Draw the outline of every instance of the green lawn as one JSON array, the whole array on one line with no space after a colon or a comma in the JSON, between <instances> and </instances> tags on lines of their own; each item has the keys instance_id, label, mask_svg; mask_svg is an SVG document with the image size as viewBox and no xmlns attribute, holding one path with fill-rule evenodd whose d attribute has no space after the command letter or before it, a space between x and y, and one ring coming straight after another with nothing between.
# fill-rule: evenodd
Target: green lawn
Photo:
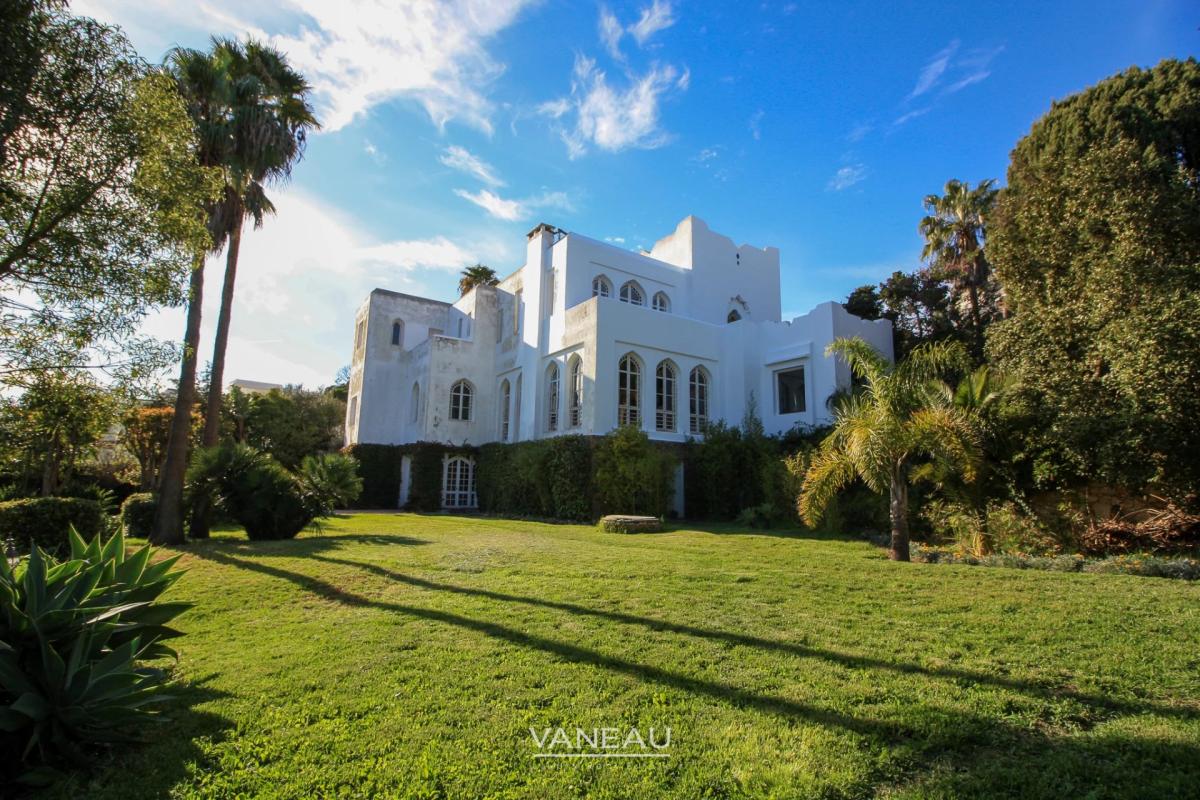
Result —
<instances>
[{"instance_id":1,"label":"green lawn","mask_svg":"<svg viewBox=\"0 0 1200 800\"><path fill-rule=\"evenodd\" d=\"M100 770L52 792L63 798L212 797L630 798L635 797L1196 797L1200 776L1200 585L1150 578L891 563L867 543L806 535L746 534L729 527L631 536L603 534L589 527L439 516L361 514L339 519L292 542L252 543L230 533L184 549L187 574L171 594L198 603L181 621L179 689L169 722ZM538 759L529 728L672 728L669 759Z\"/></svg>"}]
</instances>

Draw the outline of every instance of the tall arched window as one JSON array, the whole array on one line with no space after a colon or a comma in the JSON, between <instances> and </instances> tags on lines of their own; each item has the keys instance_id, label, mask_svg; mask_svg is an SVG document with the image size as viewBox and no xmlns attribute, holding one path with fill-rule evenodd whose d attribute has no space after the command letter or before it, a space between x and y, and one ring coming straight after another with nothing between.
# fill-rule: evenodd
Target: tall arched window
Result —
<instances>
[{"instance_id":1,"label":"tall arched window","mask_svg":"<svg viewBox=\"0 0 1200 800\"><path fill-rule=\"evenodd\" d=\"M410 403L410 421L415 423L419 420L420 404L420 388L419 383L414 382L411 392Z\"/></svg>"},{"instance_id":2,"label":"tall arched window","mask_svg":"<svg viewBox=\"0 0 1200 800\"><path fill-rule=\"evenodd\" d=\"M710 379L706 369L698 366L691 370L689 378L689 429L692 434L703 434L708 424Z\"/></svg>"},{"instance_id":3,"label":"tall arched window","mask_svg":"<svg viewBox=\"0 0 1200 800\"><path fill-rule=\"evenodd\" d=\"M612 285L606 277L601 275L594 278L592 284L592 296L607 298L611 296L612 292Z\"/></svg>"},{"instance_id":4,"label":"tall arched window","mask_svg":"<svg viewBox=\"0 0 1200 800\"><path fill-rule=\"evenodd\" d=\"M470 459L462 456L447 457L444 462L442 504L444 508L475 508L477 504L475 482L474 462Z\"/></svg>"},{"instance_id":5,"label":"tall arched window","mask_svg":"<svg viewBox=\"0 0 1200 800\"><path fill-rule=\"evenodd\" d=\"M644 293L640 286L634 281L629 281L622 285L619 295L620 301L640 306L645 306L645 300Z\"/></svg>"},{"instance_id":6,"label":"tall arched window","mask_svg":"<svg viewBox=\"0 0 1200 800\"><path fill-rule=\"evenodd\" d=\"M511 386L508 380L506 379L502 381L500 394L501 398L500 416L499 437L502 442L507 442L509 437L510 420L511 410Z\"/></svg>"},{"instance_id":7,"label":"tall arched window","mask_svg":"<svg viewBox=\"0 0 1200 800\"><path fill-rule=\"evenodd\" d=\"M731 323L741 320L741 315L735 308L728 313L727 318L727 323Z\"/></svg>"},{"instance_id":8,"label":"tall arched window","mask_svg":"<svg viewBox=\"0 0 1200 800\"><path fill-rule=\"evenodd\" d=\"M655 294L652 301L652 306L655 311L670 312L671 308L670 299L665 293L660 291Z\"/></svg>"},{"instance_id":9,"label":"tall arched window","mask_svg":"<svg viewBox=\"0 0 1200 800\"><path fill-rule=\"evenodd\" d=\"M471 417L471 410L473 395L473 387L465 380L459 380L452 385L450 399L450 420L470 421Z\"/></svg>"},{"instance_id":10,"label":"tall arched window","mask_svg":"<svg viewBox=\"0 0 1200 800\"><path fill-rule=\"evenodd\" d=\"M655 413L655 425L657 431L674 431L676 426L676 400L677 376L675 368L669 361L661 361L656 369L655 384L656 398Z\"/></svg>"},{"instance_id":11,"label":"tall arched window","mask_svg":"<svg viewBox=\"0 0 1200 800\"><path fill-rule=\"evenodd\" d=\"M579 427L581 423L583 395L582 359L577 355L573 355L569 361L568 366L568 426L572 428Z\"/></svg>"},{"instance_id":12,"label":"tall arched window","mask_svg":"<svg viewBox=\"0 0 1200 800\"><path fill-rule=\"evenodd\" d=\"M640 388L641 366L636 356L631 353L622 357L619 362L618 379L618 425L640 425Z\"/></svg>"},{"instance_id":13,"label":"tall arched window","mask_svg":"<svg viewBox=\"0 0 1200 800\"><path fill-rule=\"evenodd\" d=\"M392 325L391 344L394 346L403 346L404 324L402 320L395 320Z\"/></svg>"},{"instance_id":14,"label":"tall arched window","mask_svg":"<svg viewBox=\"0 0 1200 800\"><path fill-rule=\"evenodd\" d=\"M546 379L546 422L547 430L552 432L558 430L559 410L559 380L560 376L559 367L556 362L552 362L547 368Z\"/></svg>"}]
</instances>

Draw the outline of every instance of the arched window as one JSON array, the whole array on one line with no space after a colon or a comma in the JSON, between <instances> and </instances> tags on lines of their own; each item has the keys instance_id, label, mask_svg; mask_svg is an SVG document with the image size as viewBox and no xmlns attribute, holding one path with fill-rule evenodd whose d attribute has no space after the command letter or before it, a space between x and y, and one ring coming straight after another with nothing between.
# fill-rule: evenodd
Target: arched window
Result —
<instances>
[{"instance_id":1,"label":"arched window","mask_svg":"<svg viewBox=\"0 0 1200 800\"><path fill-rule=\"evenodd\" d=\"M415 423L419 420L420 404L420 390L419 383L414 382L411 392L410 405L411 405L410 414L410 418L411 422Z\"/></svg>"},{"instance_id":2,"label":"arched window","mask_svg":"<svg viewBox=\"0 0 1200 800\"><path fill-rule=\"evenodd\" d=\"M473 390L470 384L465 380L459 380L452 385L450 399L450 420L470 421L471 417Z\"/></svg>"},{"instance_id":3,"label":"arched window","mask_svg":"<svg viewBox=\"0 0 1200 800\"><path fill-rule=\"evenodd\" d=\"M640 286L634 281L628 281L620 288L619 298L621 302L629 303L634 305L645 306L645 300L644 293Z\"/></svg>"},{"instance_id":4,"label":"arched window","mask_svg":"<svg viewBox=\"0 0 1200 800\"><path fill-rule=\"evenodd\" d=\"M592 284L592 296L607 298L611 296L612 292L612 286L610 282L606 277L601 275L594 278Z\"/></svg>"},{"instance_id":5,"label":"arched window","mask_svg":"<svg viewBox=\"0 0 1200 800\"><path fill-rule=\"evenodd\" d=\"M618 387L618 425L640 425L640 387L641 365L636 356L631 353L622 357L619 362Z\"/></svg>"},{"instance_id":6,"label":"arched window","mask_svg":"<svg viewBox=\"0 0 1200 800\"><path fill-rule=\"evenodd\" d=\"M568 426L572 428L579 427L581 423L583 395L582 359L577 355L573 355L568 364Z\"/></svg>"},{"instance_id":7,"label":"arched window","mask_svg":"<svg viewBox=\"0 0 1200 800\"><path fill-rule=\"evenodd\" d=\"M546 418L547 430L552 432L558 430L559 410L559 380L560 376L559 367L556 362L552 362L547 368L546 379Z\"/></svg>"},{"instance_id":8,"label":"arched window","mask_svg":"<svg viewBox=\"0 0 1200 800\"><path fill-rule=\"evenodd\" d=\"M520 436L521 426L521 412L523 393L523 372L518 372L515 384L513 396L512 427L512 441L518 441Z\"/></svg>"},{"instance_id":9,"label":"arched window","mask_svg":"<svg viewBox=\"0 0 1200 800\"><path fill-rule=\"evenodd\" d=\"M670 299L665 293L660 291L655 294L652 301L652 306L655 311L670 312L671 308Z\"/></svg>"},{"instance_id":10,"label":"arched window","mask_svg":"<svg viewBox=\"0 0 1200 800\"><path fill-rule=\"evenodd\" d=\"M391 344L394 346L403 346L404 324L402 320L395 320L392 325Z\"/></svg>"},{"instance_id":11,"label":"arched window","mask_svg":"<svg viewBox=\"0 0 1200 800\"><path fill-rule=\"evenodd\" d=\"M442 504L444 508L475 508L477 504L475 484L474 462L470 459L462 456L448 457L444 462Z\"/></svg>"},{"instance_id":12,"label":"arched window","mask_svg":"<svg viewBox=\"0 0 1200 800\"><path fill-rule=\"evenodd\" d=\"M689 378L689 429L692 434L703 434L707 427L709 415L709 400L710 380L707 371L702 367L696 367L691 370Z\"/></svg>"},{"instance_id":13,"label":"arched window","mask_svg":"<svg viewBox=\"0 0 1200 800\"><path fill-rule=\"evenodd\" d=\"M727 316L727 323L732 323L740 320L741 316L739 312L735 309L730 310Z\"/></svg>"},{"instance_id":14,"label":"arched window","mask_svg":"<svg viewBox=\"0 0 1200 800\"><path fill-rule=\"evenodd\" d=\"M503 442L507 442L509 437L509 433L511 413L511 386L508 380L506 379L502 381L500 393L501 397L499 438Z\"/></svg>"},{"instance_id":15,"label":"arched window","mask_svg":"<svg viewBox=\"0 0 1200 800\"><path fill-rule=\"evenodd\" d=\"M677 377L675 367L668 361L661 361L656 369L655 382L656 399L655 412L655 425L657 431L674 431L676 416L676 397Z\"/></svg>"}]
</instances>

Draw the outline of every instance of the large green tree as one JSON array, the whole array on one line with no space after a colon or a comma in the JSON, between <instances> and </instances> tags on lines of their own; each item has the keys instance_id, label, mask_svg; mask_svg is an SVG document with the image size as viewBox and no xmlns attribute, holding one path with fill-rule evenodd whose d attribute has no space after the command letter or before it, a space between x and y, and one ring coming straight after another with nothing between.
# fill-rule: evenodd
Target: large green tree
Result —
<instances>
[{"instance_id":1,"label":"large green tree","mask_svg":"<svg viewBox=\"0 0 1200 800\"><path fill-rule=\"evenodd\" d=\"M458 286L460 295L464 295L475 287L480 285L493 286L499 284L499 278L494 269L482 264L476 264L462 270Z\"/></svg>"},{"instance_id":2,"label":"large green tree","mask_svg":"<svg viewBox=\"0 0 1200 800\"><path fill-rule=\"evenodd\" d=\"M809 525L817 525L832 498L858 478L875 492L888 494L891 529L890 559L909 561L908 485L914 468L927 460L938 464L945 471L972 478L979 455L978 430L969 416L940 393L936 380L963 366L965 356L960 343L941 342L921 345L896 365L891 364L861 338L839 338L827 348L826 355L844 358L864 388L843 400L835 410L834 428L812 459L806 472L798 510Z\"/></svg>"},{"instance_id":3,"label":"large green tree","mask_svg":"<svg viewBox=\"0 0 1200 800\"><path fill-rule=\"evenodd\" d=\"M208 239L199 209L215 188L211 175L196 164L191 123L169 80L141 61L119 29L66 13L64 4L34 0L15 0L3 4L0 67L0 365L0 376L9 381L46 369L106 368L119 377L136 378L158 370L167 352L137 334L140 319L153 307L181 302L182 286L195 252Z\"/></svg>"},{"instance_id":4,"label":"large green tree","mask_svg":"<svg viewBox=\"0 0 1200 800\"><path fill-rule=\"evenodd\" d=\"M1165 61L1153 69L1132 69L1058 103L1017 144L990 231L987 252L1005 291L1012 317L989 329L989 353L1008 373L1019 379L1030 406L1040 411L1029 441L1038 477L1052 483L1098 480L1196 502L1200 481L1200 278L1200 67L1191 60Z\"/></svg>"}]
</instances>

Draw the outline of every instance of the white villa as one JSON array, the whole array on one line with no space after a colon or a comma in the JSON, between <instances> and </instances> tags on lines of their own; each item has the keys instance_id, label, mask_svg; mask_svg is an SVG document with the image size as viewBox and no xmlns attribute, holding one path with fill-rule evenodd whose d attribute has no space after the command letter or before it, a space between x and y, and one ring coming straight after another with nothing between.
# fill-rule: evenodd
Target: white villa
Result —
<instances>
[{"instance_id":1,"label":"white villa","mask_svg":"<svg viewBox=\"0 0 1200 800\"><path fill-rule=\"evenodd\" d=\"M493 287L479 286L451 304L376 288L364 302L356 316L346 429L347 443L401 444L424 441L461 445L519 441L568 434L602 435L623 424L639 425L652 439L678 442L703 433L706 423L720 419L736 426L753 402L768 434L829 421L827 400L835 390L849 388L851 375L843 362L823 356L826 346L837 337L860 336L891 359L893 333L887 320L864 321L831 301L789 321L781 320L779 249L739 245L690 215L669 235L641 254L542 224L528 233L526 264Z\"/></svg>"}]
</instances>

